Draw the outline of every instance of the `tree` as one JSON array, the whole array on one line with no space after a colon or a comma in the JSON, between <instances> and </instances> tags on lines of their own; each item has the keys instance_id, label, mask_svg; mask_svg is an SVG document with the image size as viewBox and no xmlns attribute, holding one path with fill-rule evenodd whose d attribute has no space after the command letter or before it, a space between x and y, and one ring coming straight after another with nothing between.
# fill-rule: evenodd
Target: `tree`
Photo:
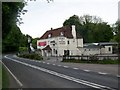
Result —
<instances>
[{"instance_id":1,"label":"tree","mask_svg":"<svg viewBox=\"0 0 120 90\"><path fill-rule=\"evenodd\" d=\"M39 40L39 38L36 38L32 39L32 45L34 49L37 49L37 40Z\"/></svg>"},{"instance_id":2,"label":"tree","mask_svg":"<svg viewBox=\"0 0 120 90\"><path fill-rule=\"evenodd\" d=\"M3 2L2 5L2 42L3 40L2 45L2 51L5 52L14 51L18 51L18 47L23 46L21 47L27 46L27 36L26 36L23 34L21 32L18 26L16 25L19 24L24 23L20 20L22 20L21 16L20 18L21 14L24 14L28 11L23 9L26 4L27 6L27 2L25 2L25 0L22 1L24 2ZM54 0L47 0L48 4L49 3ZM34 0L29 0L32 1L36 1Z\"/></svg>"},{"instance_id":3,"label":"tree","mask_svg":"<svg viewBox=\"0 0 120 90\"><path fill-rule=\"evenodd\" d=\"M96 16L85 15L81 16L80 15L80 19L77 15L74 15L71 17L63 23L64 27L66 25L70 25L74 24L76 27L76 29L77 33L81 34L85 43L101 42L109 42L113 36L112 29L108 24L102 21L102 19Z\"/></svg>"},{"instance_id":4,"label":"tree","mask_svg":"<svg viewBox=\"0 0 120 90\"><path fill-rule=\"evenodd\" d=\"M2 51L5 52L14 51L18 50L18 49L20 42L20 41L22 34L19 28L16 24L17 23L21 23L21 19L20 17L21 13L22 13L26 12L23 10L24 5L25 7L25 2L3 2L2 5L2 40L3 38L2 42L3 40L2 45Z\"/></svg>"}]
</instances>

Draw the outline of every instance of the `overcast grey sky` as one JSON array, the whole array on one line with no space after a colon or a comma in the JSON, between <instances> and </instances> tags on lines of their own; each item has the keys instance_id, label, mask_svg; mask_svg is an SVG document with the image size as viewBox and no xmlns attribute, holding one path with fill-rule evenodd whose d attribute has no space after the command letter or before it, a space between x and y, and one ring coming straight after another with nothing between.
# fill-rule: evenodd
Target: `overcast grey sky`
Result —
<instances>
[{"instance_id":1,"label":"overcast grey sky","mask_svg":"<svg viewBox=\"0 0 120 90\"><path fill-rule=\"evenodd\" d=\"M23 9L27 9L29 11L26 14L21 16L23 20L24 24L23 24L19 26L22 32L22 33L31 35L34 39L36 37L40 37L48 30L50 30L51 26L53 29L57 28L62 27L64 21L70 17L71 16L75 14L75 15L82 16L86 14L98 16L98 17L102 18L102 20L109 23L110 24L112 24L116 22L118 18L118 1L120 1L120 0L54 0L54 2L48 3L47 4L47 0L38 0L34 1L29 1L27 6Z\"/></svg>"}]
</instances>

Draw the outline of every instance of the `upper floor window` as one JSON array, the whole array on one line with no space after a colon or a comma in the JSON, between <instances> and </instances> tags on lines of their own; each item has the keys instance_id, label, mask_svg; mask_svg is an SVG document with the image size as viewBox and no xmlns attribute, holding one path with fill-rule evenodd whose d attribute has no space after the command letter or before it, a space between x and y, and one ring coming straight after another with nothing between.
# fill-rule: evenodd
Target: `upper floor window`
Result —
<instances>
[{"instance_id":1,"label":"upper floor window","mask_svg":"<svg viewBox=\"0 0 120 90\"><path fill-rule=\"evenodd\" d=\"M48 34L48 38L51 38L52 35L50 34Z\"/></svg>"},{"instance_id":2,"label":"upper floor window","mask_svg":"<svg viewBox=\"0 0 120 90\"><path fill-rule=\"evenodd\" d=\"M62 36L65 34L62 32L59 34Z\"/></svg>"}]
</instances>

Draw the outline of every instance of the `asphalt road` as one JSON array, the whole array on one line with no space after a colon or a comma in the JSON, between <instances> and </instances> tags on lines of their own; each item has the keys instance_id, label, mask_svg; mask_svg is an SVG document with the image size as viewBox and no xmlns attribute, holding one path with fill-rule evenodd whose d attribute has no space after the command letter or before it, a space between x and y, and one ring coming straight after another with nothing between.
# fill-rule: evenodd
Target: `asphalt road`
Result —
<instances>
[{"instance_id":1,"label":"asphalt road","mask_svg":"<svg viewBox=\"0 0 120 90\"><path fill-rule=\"evenodd\" d=\"M7 55L3 57L3 62L6 66L11 72L13 74L13 78L16 78L16 82L19 86L18 89L19 87L26 88L87 88L85 89L91 88L92 90L95 89L99 89L103 90L103 89L107 90L111 90L113 89L118 90L118 82L119 77L113 75L99 74L94 72L90 72L86 70L81 70L77 68L72 68L68 66L65 66L57 65L53 63L47 63L43 61L37 61L29 60L21 58L16 57L13 55ZM13 88L15 87L16 89L16 86L13 86Z\"/></svg>"}]
</instances>

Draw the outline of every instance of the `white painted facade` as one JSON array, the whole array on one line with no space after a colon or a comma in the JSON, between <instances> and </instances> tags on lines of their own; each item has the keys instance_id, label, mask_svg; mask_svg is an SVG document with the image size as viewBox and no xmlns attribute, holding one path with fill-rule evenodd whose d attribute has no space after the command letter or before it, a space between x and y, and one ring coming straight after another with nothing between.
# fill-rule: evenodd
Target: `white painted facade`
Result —
<instances>
[{"instance_id":1,"label":"white painted facade","mask_svg":"<svg viewBox=\"0 0 120 90\"><path fill-rule=\"evenodd\" d=\"M69 51L69 54L67 55L93 55L108 54L112 54L113 52L113 46L111 46L117 43L104 42L106 43L102 42L104 43L89 43L85 45L85 43L83 46L83 38L77 38L76 29L75 31L75 27L73 24L72 26L71 30L72 28L71 34L72 32L72 38L69 38L65 37L63 32L59 32L60 34L55 37L52 37L52 32L51 34L47 34L48 38L45 37L44 39L37 40L37 49L40 49L42 54L42 56L61 56L66 55L66 51ZM40 41L41 42L45 42L45 45L41 46L39 46ZM44 49L48 46L49 47L48 50ZM52 31L47 31L50 32ZM56 30L55 33L57 32Z\"/></svg>"},{"instance_id":2,"label":"white painted facade","mask_svg":"<svg viewBox=\"0 0 120 90\"><path fill-rule=\"evenodd\" d=\"M41 39L37 41L37 49L39 49L43 51L42 52L42 55L45 56L61 56L65 55L65 50L69 50L69 55L81 55L82 52L77 48L79 47L83 47L83 38L77 39L76 36L76 32L74 24L72 27L72 32L73 38L68 38L61 35L61 36L46 38L48 39ZM42 50L43 48L44 49L47 45L49 45L51 49L51 52L48 53L46 49L46 51ZM39 46L39 44L38 46L39 42L46 42L46 45L44 46Z\"/></svg>"},{"instance_id":3,"label":"white painted facade","mask_svg":"<svg viewBox=\"0 0 120 90\"><path fill-rule=\"evenodd\" d=\"M113 52L113 46L111 45L106 45L102 46L96 45L95 47L95 45L91 47L87 46L89 47L83 47L82 51L82 55L94 55L107 54L112 54Z\"/></svg>"},{"instance_id":4,"label":"white painted facade","mask_svg":"<svg viewBox=\"0 0 120 90\"><path fill-rule=\"evenodd\" d=\"M100 54L112 54L113 50L112 45L108 46L104 46L104 47L100 49Z\"/></svg>"}]
</instances>

